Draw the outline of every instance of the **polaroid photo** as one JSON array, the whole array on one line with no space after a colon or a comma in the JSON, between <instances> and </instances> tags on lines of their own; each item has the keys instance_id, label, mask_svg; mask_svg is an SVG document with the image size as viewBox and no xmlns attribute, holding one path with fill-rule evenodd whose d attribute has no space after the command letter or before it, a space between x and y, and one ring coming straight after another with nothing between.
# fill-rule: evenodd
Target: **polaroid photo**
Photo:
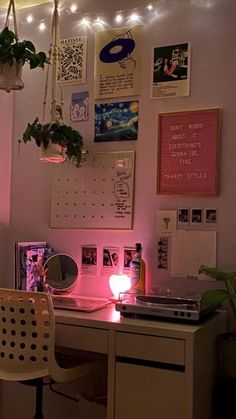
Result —
<instances>
[{"instance_id":1,"label":"polaroid photo","mask_svg":"<svg viewBox=\"0 0 236 419\"><path fill-rule=\"evenodd\" d=\"M136 251L135 247L124 247L123 252L123 271L129 271L131 264L131 263L135 256Z\"/></svg>"},{"instance_id":2,"label":"polaroid photo","mask_svg":"<svg viewBox=\"0 0 236 419\"><path fill-rule=\"evenodd\" d=\"M205 211L205 224L210 227L211 226L216 226L217 222L217 209L211 208L207 208Z\"/></svg>"},{"instance_id":3,"label":"polaroid photo","mask_svg":"<svg viewBox=\"0 0 236 419\"><path fill-rule=\"evenodd\" d=\"M120 257L120 248L108 246L103 248L103 255L101 275L109 275L117 273L119 273Z\"/></svg>"},{"instance_id":4,"label":"polaroid photo","mask_svg":"<svg viewBox=\"0 0 236 419\"><path fill-rule=\"evenodd\" d=\"M192 208L191 211L190 223L193 225L198 225L202 224L203 220L203 210L200 208Z\"/></svg>"},{"instance_id":5,"label":"polaroid photo","mask_svg":"<svg viewBox=\"0 0 236 419\"><path fill-rule=\"evenodd\" d=\"M97 246L95 245L82 245L81 248L81 259L82 263L81 270L81 275L97 275Z\"/></svg>"},{"instance_id":6,"label":"polaroid photo","mask_svg":"<svg viewBox=\"0 0 236 419\"><path fill-rule=\"evenodd\" d=\"M178 209L178 228L188 228L189 223L190 219L190 212L189 208L182 208Z\"/></svg>"}]
</instances>

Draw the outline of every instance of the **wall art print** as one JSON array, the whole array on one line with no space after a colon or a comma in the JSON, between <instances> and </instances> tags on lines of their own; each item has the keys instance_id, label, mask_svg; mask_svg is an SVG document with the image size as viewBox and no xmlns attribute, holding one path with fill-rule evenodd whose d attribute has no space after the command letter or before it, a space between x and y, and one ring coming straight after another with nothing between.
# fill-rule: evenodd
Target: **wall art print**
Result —
<instances>
[{"instance_id":1,"label":"wall art print","mask_svg":"<svg viewBox=\"0 0 236 419\"><path fill-rule=\"evenodd\" d=\"M121 28L96 32L95 35L95 91L94 95L96 99L140 95L141 79L141 25L128 28Z\"/></svg>"},{"instance_id":2,"label":"wall art print","mask_svg":"<svg viewBox=\"0 0 236 419\"><path fill-rule=\"evenodd\" d=\"M128 101L126 102L95 104L95 135L94 142L117 141L124 141L137 140L138 132L138 121L139 101Z\"/></svg>"},{"instance_id":3,"label":"wall art print","mask_svg":"<svg viewBox=\"0 0 236 419\"><path fill-rule=\"evenodd\" d=\"M208 109L204 110L198 110L178 112L159 114L158 170L157 177L157 194L188 195L217 195L218 191L219 175L219 155L220 133L220 109Z\"/></svg>"},{"instance_id":4,"label":"wall art print","mask_svg":"<svg viewBox=\"0 0 236 419\"><path fill-rule=\"evenodd\" d=\"M153 71L152 94L152 98L171 98L181 96L189 96L190 74L190 44L186 43L173 45L154 48L153 57Z\"/></svg>"},{"instance_id":5,"label":"wall art print","mask_svg":"<svg viewBox=\"0 0 236 419\"><path fill-rule=\"evenodd\" d=\"M72 97L70 109L70 118L72 122L84 121L88 120L88 116L89 92L85 91L87 92L84 92L72 93Z\"/></svg>"},{"instance_id":6,"label":"wall art print","mask_svg":"<svg viewBox=\"0 0 236 419\"><path fill-rule=\"evenodd\" d=\"M86 83L87 52L87 36L76 37L63 39L60 40L59 55L58 61L57 76L57 82L64 84L79 84Z\"/></svg>"}]
</instances>

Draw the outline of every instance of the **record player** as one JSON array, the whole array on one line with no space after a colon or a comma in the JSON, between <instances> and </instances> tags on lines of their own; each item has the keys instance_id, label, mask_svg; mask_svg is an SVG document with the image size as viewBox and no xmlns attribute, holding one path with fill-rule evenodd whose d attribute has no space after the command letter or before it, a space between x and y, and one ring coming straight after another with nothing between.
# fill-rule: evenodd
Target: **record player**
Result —
<instances>
[{"instance_id":1,"label":"record player","mask_svg":"<svg viewBox=\"0 0 236 419\"><path fill-rule=\"evenodd\" d=\"M131 295L126 294L121 300L117 302L115 308L125 317L145 317L161 319L191 322L199 322L201 321L211 314L213 314L216 309L220 307L220 304L208 305L201 299L201 296L181 297L170 295L172 296L158 295Z\"/></svg>"}]
</instances>

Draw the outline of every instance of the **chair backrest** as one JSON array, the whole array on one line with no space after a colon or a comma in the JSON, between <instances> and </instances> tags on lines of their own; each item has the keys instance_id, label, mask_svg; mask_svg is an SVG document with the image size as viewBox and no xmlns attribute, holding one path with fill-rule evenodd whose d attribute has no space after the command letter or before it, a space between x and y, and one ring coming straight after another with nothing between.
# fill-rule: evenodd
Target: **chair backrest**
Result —
<instances>
[{"instance_id":1,"label":"chair backrest","mask_svg":"<svg viewBox=\"0 0 236 419\"><path fill-rule=\"evenodd\" d=\"M32 292L4 289L0 289L0 379L9 380L26 380L41 377L49 374L49 361L54 358L55 332L55 322L51 299L48 294L39 292Z\"/></svg>"}]
</instances>

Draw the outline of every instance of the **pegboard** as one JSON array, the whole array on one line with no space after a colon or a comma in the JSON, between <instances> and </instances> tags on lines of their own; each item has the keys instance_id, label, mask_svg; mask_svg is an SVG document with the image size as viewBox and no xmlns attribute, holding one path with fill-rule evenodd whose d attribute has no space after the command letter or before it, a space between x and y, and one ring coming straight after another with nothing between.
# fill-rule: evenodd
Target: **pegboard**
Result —
<instances>
[{"instance_id":1,"label":"pegboard","mask_svg":"<svg viewBox=\"0 0 236 419\"><path fill-rule=\"evenodd\" d=\"M132 229L133 221L133 209L135 154L134 150L126 152L90 152L85 155L84 161L79 169L68 163L56 166L53 173L50 218L50 227L55 228L108 229Z\"/></svg>"}]
</instances>

